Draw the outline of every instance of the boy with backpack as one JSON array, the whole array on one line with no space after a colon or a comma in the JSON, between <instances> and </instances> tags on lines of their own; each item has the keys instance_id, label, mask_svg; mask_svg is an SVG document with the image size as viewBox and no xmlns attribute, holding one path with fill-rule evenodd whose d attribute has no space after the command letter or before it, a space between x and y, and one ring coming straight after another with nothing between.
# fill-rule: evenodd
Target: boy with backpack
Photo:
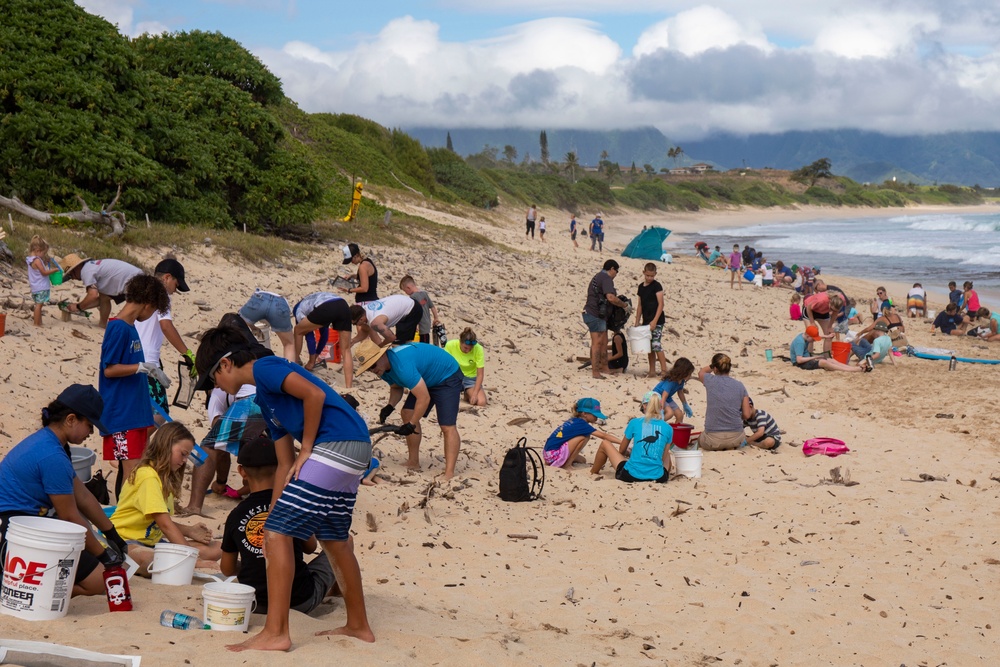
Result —
<instances>
[{"instance_id":1,"label":"boy with backpack","mask_svg":"<svg viewBox=\"0 0 1000 667\"><path fill-rule=\"evenodd\" d=\"M279 464L274 443L268 436L261 436L241 447L237 460L239 473L250 490L250 495L231 512L226 521L222 544L221 572L227 576L236 576L238 581L255 589L256 605L255 613L266 614L268 610L268 592L266 566L263 550L265 522L270 512L275 473ZM317 547L316 536L311 536L307 540L293 539L294 571L291 588L291 609L307 614L317 607L327 595L336 580L327 555L323 552L306 565L304 553L314 553Z\"/></svg>"}]
</instances>

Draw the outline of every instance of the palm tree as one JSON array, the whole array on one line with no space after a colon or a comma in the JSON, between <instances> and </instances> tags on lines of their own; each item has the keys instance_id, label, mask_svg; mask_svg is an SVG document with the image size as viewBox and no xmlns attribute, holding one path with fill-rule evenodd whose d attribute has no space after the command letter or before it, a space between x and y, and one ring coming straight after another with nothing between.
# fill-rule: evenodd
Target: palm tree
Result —
<instances>
[{"instance_id":1,"label":"palm tree","mask_svg":"<svg viewBox=\"0 0 1000 667\"><path fill-rule=\"evenodd\" d=\"M575 182L575 172L579 164L577 155L575 151L570 151L565 156L565 169L571 173L571 179L574 184Z\"/></svg>"}]
</instances>

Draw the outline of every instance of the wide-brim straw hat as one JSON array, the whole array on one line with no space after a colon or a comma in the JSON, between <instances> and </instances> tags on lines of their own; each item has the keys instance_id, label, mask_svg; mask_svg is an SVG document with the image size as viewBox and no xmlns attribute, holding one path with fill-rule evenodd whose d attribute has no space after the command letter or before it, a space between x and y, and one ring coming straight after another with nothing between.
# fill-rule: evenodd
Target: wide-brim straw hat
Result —
<instances>
[{"instance_id":1,"label":"wide-brim straw hat","mask_svg":"<svg viewBox=\"0 0 1000 667\"><path fill-rule=\"evenodd\" d=\"M59 262L60 265L63 269L64 275L68 277L72 272L76 268L87 260L74 253L69 253L62 258Z\"/></svg>"},{"instance_id":2,"label":"wide-brim straw hat","mask_svg":"<svg viewBox=\"0 0 1000 667\"><path fill-rule=\"evenodd\" d=\"M356 347L354 355L355 363L355 367L354 371L356 375L361 373L368 369L380 358L388 351L388 347L381 347L369 340L365 340Z\"/></svg>"}]
</instances>

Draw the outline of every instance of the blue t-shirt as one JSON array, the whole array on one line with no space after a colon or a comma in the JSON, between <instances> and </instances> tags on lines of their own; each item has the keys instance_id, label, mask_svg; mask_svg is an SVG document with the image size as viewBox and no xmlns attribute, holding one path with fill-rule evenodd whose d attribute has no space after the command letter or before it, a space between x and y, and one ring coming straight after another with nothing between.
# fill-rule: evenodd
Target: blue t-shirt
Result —
<instances>
[{"instance_id":1,"label":"blue t-shirt","mask_svg":"<svg viewBox=\"0 0 1000 667\"><path fill-rule=\"evenodd\" d=\"M442 348L424 343L409 343L391 349L386 353L392 367L382 375L382 379L391 385L412 389L417 386L422 379L428 388L437 386L442 384L461 369L454 357Z\"/></svg>"},{"instance_id":2,"label":"blue t-shirt","mask_svg":"<svg viewBox=\"0 0 1000 667\"><path fill-rule=\"evenodd\" d=\"M0 512L21 512L25 514L39 516L45 514L53 507L49 495L73 495L73 481L76 476L68 453L53 431L48 428L43 428L18 443L0 462Z\"/></svg>"},{"instance_id":3,"label":"blue t-shirt","mask_svg":"<svg viewBox=\"0 0 1000 667\"><path fill-rule=\"evenodd\" d=\"M793 281L795 277L795 272L793 272L789 266L783 266L778 272L793 279Z\"/></svg>"},{"instance_id":4,"label":"blue t-shirt","mask_svg":"<svg viewBox=\"0 0 1000 667\"><path fill-rule=\"evenodd\" d=\"M578 436L585 435L590 436L596 429L591 424L582 418L574 417L565 422L554 431L545 442L544 451L551 451L559 449L564 443Z\"/></svg>"},{"instance_id":5,"label":"blue t-shirt","mask_svg":"<svg viewBox=\"0 0 1000 667\"><path fill-rule=\"evenodd\" d=\"M949 292L949 302L957 304L955 305L960 306L963 298L963 291L956 289Z\"/></svg>"},{"instance_id":6,"label":"blue t-shirt","mask_svg":"<svg viewBox=\"0 0 1000 667\"><path fill-rule=\"evenodd\" d=\"M302 400L284 392L281 387L287 377L294 372L324 391L325 399L315 442L357 441L370 442L367 426L361 417L344 399L327 384L299 366L277 356L259 358L254 362L253 373L257 391L255 399L268 423L272 439L277 440L289 433L298 441L302 441L304 422L304 412Z\"/></svg>"},{"instance_id":7,"label":"blue t-shirt","mask_svg":"<svg viewBox=\"0 0 1000 667\"><path fill-rule=\"evenodd\" d=\"M673 396L680 390L685 387L686 381L679 383L677 383L671 380L662 380L652 390L662 395L666 392L664 403L671 401Z\"/></svg>"},{"instance_id":8,"label":"blue t-shirt","mask_svg":"<svg viewBox=\"0 0 1000 667\"><path fill-rule=\"evenodd\" d=\"M963 323L964 319L962 315L958 313L952 315L946 312L942 312L937 315L932 327L940 329L942 333L949 334L956 329Z\"/></svg>"},{"instance_id":9,"label":"blue t-shirt","mask_svg":"<svg viewBox=\"0 0 1000 667\"><path fill-rule=\"evenodd\" d=\"M805 334L799 334L792 342L789 347L789 355L792 363L794 364L798 363L798 357L806 358L810 357L809 344L805 339Z\"/></svg>"},{"instance_id":10,"label":"blue t-shirt","mask_svg":"<svg viewBox=\"0 0 1000 667\"><path fill-rule=\"evenodd\" d=\"M658 480L664 475L663 459L664 451L672 441L672 427L663 420L657 419L646 421L644 417L631 419L624 432L625 437L630 439L632 444L632 451L631 456L625 464L625 469L633 478L643 480Z\"/></svg>"},{"instance_id":11,"label":"blue t-shirt","mask_svg":"<svg viewBox=\"0 0 1000 667\"><path fill-rule=\"evenodd\" d=\"M595 218L592 222L592 233L598 235L603 234L603 220L599 218Z\"/></svg>"},{"instance_id":12,"label":"blue t-shirt","mask_svg":"<svg viewBox=\"0 0 1000 667\"><path fill-rule=\"evenodd\" d=\"M101 421L107 430L103 435L150 427L154 424L148 386L147 376L139 373L125 377L107 378L104 371L108 366L121 364L125 365L141 363L145 360L140 338L137 329L123 320L113 319L108 322L102 343L98 390L104 402Z\"/></svg>"}]
</instances>

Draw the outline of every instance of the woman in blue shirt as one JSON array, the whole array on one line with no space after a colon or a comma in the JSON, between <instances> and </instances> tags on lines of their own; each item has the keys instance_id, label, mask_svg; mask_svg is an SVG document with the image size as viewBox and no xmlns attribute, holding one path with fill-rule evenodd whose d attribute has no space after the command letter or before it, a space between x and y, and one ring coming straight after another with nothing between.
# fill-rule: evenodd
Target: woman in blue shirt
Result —
<instances>
[{"instance_id":1,"label":"woman in blue shirt","mask_svg":"<svg viewBox=\"0 0 1000 667\"><path fill-rule=\"evenodd\" d=\"M642 405L644 416L632 419L627 426L620 448L616 449L609 441L602 441L591 472L598 475L605 462L610 461L615 468L615 478L624 482L655 481L664 484L669 480L670 464L669 444L672 440L672 427L663 420L660 394L655 391L645 393ZM630 443L634 443L630 458L623 455Z\"/></svg>"}]
</instances>

